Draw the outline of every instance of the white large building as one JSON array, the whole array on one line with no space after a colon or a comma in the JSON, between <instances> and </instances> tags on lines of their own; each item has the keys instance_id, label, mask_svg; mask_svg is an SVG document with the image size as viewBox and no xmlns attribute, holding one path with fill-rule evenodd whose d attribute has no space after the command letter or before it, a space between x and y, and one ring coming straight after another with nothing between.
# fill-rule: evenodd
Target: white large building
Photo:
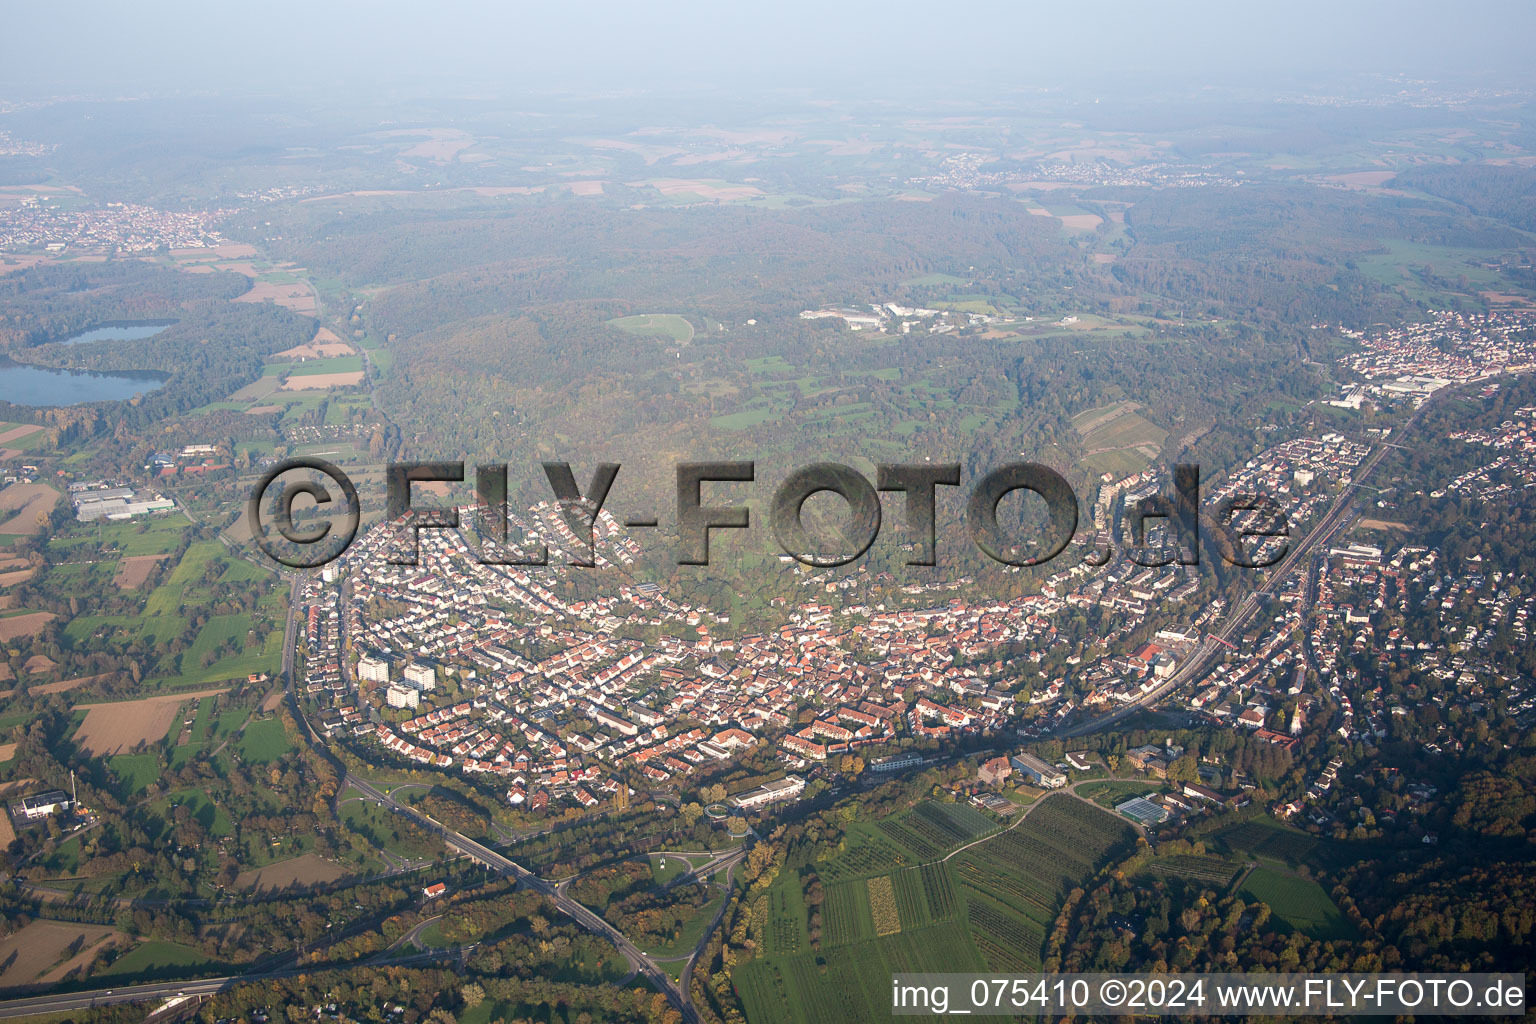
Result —
<instances>
[{"instance_id":1,"label":"white large building","mask_svg":"<svg viewBox=\"0 0 1536 1024\"><path fill-rule=\"evenodd\" d=\"M119 520L156 512L168 511L175 507L171 500L157 495L146 498L138 497L129 487L103 491L88 491L74 496L77 521L88 522L102 519Z\"/></svg>"},{"instance_id":2,"label":"white large building","mask_svg":"<svg viewBox=\"0 0 1536 1024\"><path fill-rule=\"evenodd\" d=\"M395 708L403 708L414 709L419 706L420 698L419 691L412 687L399 684L390 684L386 690L385 699L388 706Z\"/></svg>"},{"instance_id":3,"label":"white large building","mask_svg":"<svg viewBox=\"0 0 1536 1024\"><path fill-rule=\"evenodd\" d=\"M803 777L791 774L782 779L767 783L755 789L734 797L731 802L738 808L749 809L779 801L797 798L804 789L806 784Z\"/></svg>"},{"instance_id":4,"label":"white large building","mask_svg":"<svg viewBox=\"0 0 1536 1024\"><path fill-rule=\"evenodd\" d=\"M428 692L435 689L435 670L430 666L419 664L413 664L406 667L403 671L404 680L421 692Z\"/></svg>"},{"instance_id":5,"label":"white large building","mask_svg":"<svg viewBox=\"0 0 1536 1024\"><path fill-rule=\"evenodd\" d=\"M363 681L377 683L389 683L389 662L365 654L359 659L357 669L359 678Z\"/></svg>"}]
</instances>

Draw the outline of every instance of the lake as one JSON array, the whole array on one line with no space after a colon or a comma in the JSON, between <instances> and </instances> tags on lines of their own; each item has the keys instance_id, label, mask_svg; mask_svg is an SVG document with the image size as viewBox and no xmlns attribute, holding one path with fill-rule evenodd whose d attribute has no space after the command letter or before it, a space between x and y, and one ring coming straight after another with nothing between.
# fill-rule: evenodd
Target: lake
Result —
<instances>
[{"instance_id":1,"label":"lake","mask_svg":"<svg viewBox=\"0 0 1536 1024\"><path fill-rule=\"evenodd\" d=\"M70 345L112 340L135 340L155 336L177 322L173 320L153 320L151 321L116 321L105 323L62 339L60 343Z\"/></svg>"},{"instance_id":2,"label":"lake","mask_svg":"<svg viewBox=\"0 0 1536 1024\"><path fill-rule=\"evenodd\" d=\"M0 356L0 399L19 405L48 408L102 401L123 400L155 390L164 384L167 375L152 371L130 372L103 372L35 366L18 363Z\"/></svg>"}]
</instances>

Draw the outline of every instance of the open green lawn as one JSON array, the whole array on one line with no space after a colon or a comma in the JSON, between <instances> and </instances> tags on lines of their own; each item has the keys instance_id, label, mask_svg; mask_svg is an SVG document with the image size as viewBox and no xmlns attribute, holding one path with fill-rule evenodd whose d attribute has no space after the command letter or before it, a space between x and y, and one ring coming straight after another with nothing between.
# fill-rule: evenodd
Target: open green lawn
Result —
<instances>
[{"instance_id":1,"label":"open green lawn","mask_svg":"<svg viewBox=\"0 0 1536 1024\"><path fill-rule=\"evenodd\" d=\"M239 742L239 748L242 758L248 762L265 763L277 760L291 748L282 720L275 718L266 720L254 722L247 726Z\"/></svg>"},{"instance_id":2,"label":"open green lawn","mask_svg":"<svg viewBox=\"0 0 1536 1024\"><path fill-rule=\"evenodd\" d=\"M657 885L663 885L684 874L696 867L708 863L711 857L707 855L686 856L673 853L671 854L651 854L649 858L653 878Z\"/></svg>"},{"instance_id":3,"label":"open green lawn","mask_svg":"<svg viewBox=\"0 0 1536 1024\"><path fill-rule=\"evenodd\" d=\"M119 958L97 976L105 978L132 978L147 975L153 977L162 972L209 965L213 962L199 950L168 941L145 941Z\"/></svg>"},{"instance_id":4,"label":"open green lawn","mask_svg":"<svg viewBox=\"0 0 1536 1024\"><path fill-rule=\"evenodd\" d=\"M1253 870L1242 883L1241 893L1268 904L1273 916L1293 928L1319 940L1346 938L1354 934L1353 928L1334 902L1317 882L1263 867Z\"/></svg>"},{"instance_id":5,"label":"open green lawn","mask_svg":"<svg viewBox=\"0 0 1536 1024\"><path fill-rule=\"evenodd\" d=\"M259 642L249 637L252 622L250 615L213 616L203 627L189 651L183 654L177 685L188 685L243 677L253 673L274 672L280 666L282 634L272 629ZM211 661L205 664L204 657L212 657Z\"/></svg>"},{"instance_id":6,"label":"open green lawn","mask_svg":"<svg viewBox=\"0 0 1536 1024\"><path fill-rule=\"evenodd\" d=\"M1000 312L993 303L982 297L958 297L953 299L935 301L934 306L938 308L994 316Z\"/></svg>"},{"instance_id":7,"label":"open green lawn","mask_svg":"<svg viewBox=\"0 0 1536 1024\"><path fill-rule=\"evenodd\" d=\"M162 805L167 812L171 813L173 804L186 807L191 815L211 835L217 838L232 834L233 830L232 821L226 811L211 800L208 795L200 790L180 790L168 796Z\"/></svg>"},{"instance_id":8,"label":"open green lawn","mask_svg":"<svg viewBox=\"0 0 1536 1024\"><path fill-rule=\"evenodd\" d=\"M327 408L326 425L344 425L349 421L349 417L355 412L363 412L369 409L370 405L366 400L350 401L337 400L331 402Z\"/></svg>"},{"instance_id":9,"label":"open green lawn","mask_svg":"<svg viewBox=\"0 0 1536 1024\"><path fill-rule=\"evenodd\" d=\"M1440 246L1397 239L1383 239L1380 252L1364 253L1355 258L1357 266L1367 276L1389 287L1401 287L1414 300L1439 300L1460 288L1460 279L1464 277L1469 290L1532 295L1530 289L1495 269L1481 265L1511 254L1499 249L1480 249ZM1431 268L1435 277L1453 283L1450 291L1425 280L1425 268Z\"/></svg>"},{"instance_id":10,"label":"open green lawn","mask_svg":"<svg viewBox=\"0 0 1536 1024\"><path fill-rule=\"evenodd\" d=\"M732 430L742 430L781 418L782 414L771 405L764 405L710 418L711 425L719 429Z\"/></svg>"},{"instance_id":11,"label":"open green lawn","mask_svg":"<svg viewBox=\"0 0 1536 1024\"><path fill-rule=\"evenodd\" d=\"M676 314L639 314L608 320L607 324L627 333L644 337L667 337L679 343L686 343L694 337L694 328L686 318Z\"/></svg>"},{"instance_id":12,"label":"open green lawn","mask_svg":"<svg viewBox=\"0 0 1536 1024\"><path fill-rule=\"evenodd\" d=\"M96 551L98 546L120 550L123 555L163 554L175 551L190 524L179 514L145 516L131 521L83 524L72 522L47 544L51 551L62 553L77 551Z\"/></svg>"},{"instance_id":13,"label":"open green lawn","mask_svg":"<svg viewBox=\"0 0 1536 1024\"><path fill-rule=\"evenodd\" d=\"M932 273L900 282L905 287L963 287L970 283L967 279L944 273Z\"/></svg>"},{"instance_id":14,"label":"open green lawn","mask_svg":"<svg viewBox=\"0 0 1536 1024\"><path fill-rule=\"evenodd\" d=\"M308 360L297 364L289 364L289 372L291 376L309 376L336 373L361 371L363 367L362 357L357 355L351 356L339 356Z\"/></svg>"},{"instance_id":15,"label":"open green lawn","mask_svg":"<svg viewBox=\"0 0 1536 1024\"><path fill-rule=\"evenodd\" d=\"M44 869L52 877L62 877L73 876L79 869L82 857L81 838L78 834L64 841L50 854L43 858L41 862Z\"/></svg>"},{"instance_id":16,"label":"open green lawn","mask_svg":"<svg viewBox=\"0 0 1536 1024\"><path fill-rule=\"evenodd\" d=\"M401 819L366 800L347 799L341 806L341 818L348 828L367 839L377 847L399 855L415 859L432 857L442 849L442 845L422 831L405 827ZM343 796L355 795L355 789Z\"/></svg>"},{"instance_id":17,"label":"open green lawn","mask_svg":"<svg viewBox=\"0 0 1536 1024\"><path fill-rule=\"evenodd\" d=\"M81 642L106 632L136 629L144 640L164 645L187 634L189 626L186 610L208 605L215 586L259 585L258 609L265 624L253 637L256 618L245 612L212 616L199 628L189 648L178 657L167 654L150 674L148 686L190 686L242 677L252 673L274 672L280 663L282 636L275 623L281 614L281 596L269 587L271 575L253 564L229 556L216 540L192 544L164 581L145 597L143 611L137 616L79 616L65 628L70 641Z\"/></svg>"},{"instance_id":18,"label":"open green lawn","mask_svg":"<svg viewBox=\"0 0 1536 1024\"><path fill-rule=\"evenodd\" d=\"M11 729L18 725L22 725L31 721L35 713L31 711L20 711L0 716L0 737L8 736Z\"/></svg>"},{"instance_id":19,"label":"open green lawn","mask_svg":"<svg viewBox=\"0 0 1536 1024\"><path fill-rule=\"evenodd\" d=\"M425 949L447 948L455 944L445 937L440 926L442 922L433 922L421 931L416 938L416 943Z\"/></svg>"},{"instance_id":20,"label":"open green lawn","mask_svg":"<svg viewBox=\"0 0 1536 1024\"><path fill-rule=\"evenodd\" d=\"M109 766L117 779L117 791L120 798L127 800L144 791L149 785L160 777L161 771L157 754L153 753L115 754L108 759ZM180 729L179 721L173 725L173 729Z\"/></svg>"}]
</instances>

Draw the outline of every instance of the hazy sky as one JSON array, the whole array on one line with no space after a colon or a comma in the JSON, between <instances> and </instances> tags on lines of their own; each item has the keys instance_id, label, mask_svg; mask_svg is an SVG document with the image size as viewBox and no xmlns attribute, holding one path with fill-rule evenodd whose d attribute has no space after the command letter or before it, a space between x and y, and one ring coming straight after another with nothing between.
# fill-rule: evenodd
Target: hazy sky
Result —
<instances>
[{"instance_id":1,"label":"hazy sky","mask_svg":"<svg viewBox=\"0 0 1536 1024\"><path fill-rule=\"evenodd\" d=\"M311 93L350 87L360 93L430 93L714 89L742 92L800 86L876 94L899 91L966 92L1054 84L1184 85L1193 80L1265 87L1366 71L1443 78L1480 74L1492 82L1522 84L1531 78L1536 3L1357 2L1352 0L1178 2L885 2L680 0L475 3L436 0L229 4L115 0L109 3L12 4L0 22L0 96L205 91L234 94Z\"/></svg>"}]
</instances>

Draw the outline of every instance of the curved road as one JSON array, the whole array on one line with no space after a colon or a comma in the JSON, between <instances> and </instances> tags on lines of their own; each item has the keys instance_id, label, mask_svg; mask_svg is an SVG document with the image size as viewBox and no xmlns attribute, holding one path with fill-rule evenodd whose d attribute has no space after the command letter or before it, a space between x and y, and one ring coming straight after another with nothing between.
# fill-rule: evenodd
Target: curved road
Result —
<instances>
[{"instance_id":1,"label":"curved road","mask_svg":"<svg viewBox=\"0 0 1536 1024\"><path fill-rule=\"evenodd\" d=\"M348 773L344 781L379 803L410 818L419 826L438 836L451 848L472 858L506 876L515 878L520 885L540 893L580 926L609 940L624 956L634 970L648 979L678 1009L689 1024L698 1024L699 1018L680 986L650 958L603 918L565 894L560 887L536 875L488 846L460 834L413 807L401 803L363 779Z\"/></svg>"}]
</instances>

